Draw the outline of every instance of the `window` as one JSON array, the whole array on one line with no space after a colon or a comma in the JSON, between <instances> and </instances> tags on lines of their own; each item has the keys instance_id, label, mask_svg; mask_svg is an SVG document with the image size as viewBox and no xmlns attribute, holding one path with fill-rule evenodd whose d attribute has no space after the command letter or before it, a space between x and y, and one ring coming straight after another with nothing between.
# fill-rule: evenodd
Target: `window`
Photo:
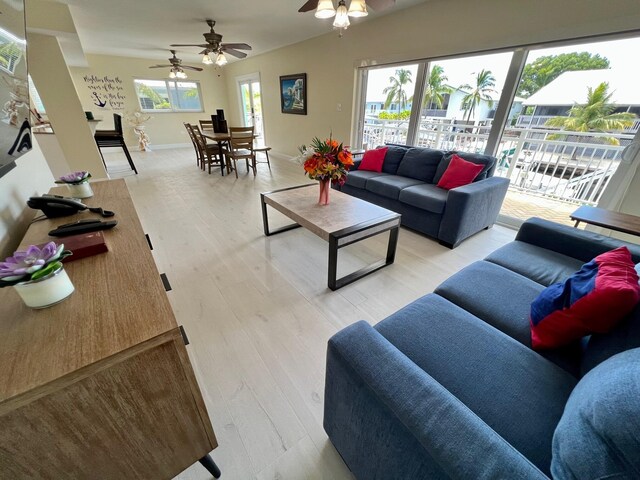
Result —
<instances>
[{"instance_id":1,"label":"window","mask_svg":"<svg viewBox=\"0 0 640 480\"><path fill-rule=\"evenodd\" d=\"M165 80L154 80L134 79L136 93L138 97L141 110L143 111L192 112L199 112L203 111L200 87L199 82L191 81Z\"/></svg>"},{"instance_id":2,"label":"window","mask_svg":"<svg viewBox=\"0 0 640 480\"><path fill-rule=\"evenodd\" d=\"M40 97L32 80L29 74L28 80L30 99L32 104L36 111L40 114L45 114L46 112L45 108Z\"/></svg>"},{"instance_id":3,"label":"window","mask_svg":"<svg viewBox=\"0 0 640 480\"><path fill-rule=\"evenodd\" d=\"M0 29L0 69L1 69L13 75L17 66L21 59L25 46L25 41L14 36L5 30Z\"/></svg>"}]
</instances>

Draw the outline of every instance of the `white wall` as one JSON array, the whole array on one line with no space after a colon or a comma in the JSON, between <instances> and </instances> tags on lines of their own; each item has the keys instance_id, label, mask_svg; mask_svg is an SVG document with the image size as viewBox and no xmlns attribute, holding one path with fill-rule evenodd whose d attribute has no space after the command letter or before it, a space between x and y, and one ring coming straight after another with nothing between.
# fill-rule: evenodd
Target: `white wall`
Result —
<instances>
[{"instance_id":1,"label":"white wall","mask_svg":"<svg viewBox=\"0 0 640 480\"><path fill-rule=\"evenodd\" d=\"M93 112L94 116L103 120L98 125L98 129L108 129L113 127L113 112L123 115L123 127L126 144L137 149L138 144L137 137L133 132L133 128L126 123L126 115L134 112L140 108L134 86L134 79L168 79L169 69L149 69L150 65L161 63L156 60L100 55L85 55L89 64L88 68L71 67L70 69L74 84L84 110ZM204 66L203 72L188 72L188 81L195 80L200 81L202 98L205 111L194 113L156 112L149 113L153 118L145 124L145 130L150 139L151 147L161 145L192 144L182 122L197 123L201 119L210 119L211 115L216 113L216 109L224 109L226 114L228 107L226 87L223 70L217 70L212 66ZM123 99L123 108L119 110L112 110L108 104L101 108L95 105L93 95L85 76L90 79L92 75L100 79L106 76L121 81L119 85L122 89L119 93ZM167 50L167 58L171 55Z\"/></svg>"},{"instance_id":2,"label":"white wall","mask_svg":"<svg viewBox=\"0 0 640 480\"><path fill-rule=\"evenodd\" d=\"M0 256L2 260L12 253L19 244L35 212L26 206L26 200L31 196L47 193L54 184L54 179L36 140L32 137L34 149L17 159L17 166L0 179Z\"/></svg>"},{"instance_id":3,"label":"white wall","mask_svg":"<svg viewBox=\"0 0 640 480\"><path fill-rule=\"evenodd\" d=\"M589 1L585 0L539 0L527 2L510 0L433 0L350 27L340 39L328 24L326 35L234 63L225 66L229 106L239 105L234 77L254 72L260 72L262 85L264 118L267 142L278 152L294 156L298 145L309 142L314 136L325 136L332 130L335 138L346 141L352 138L352 124L355 95L356 66L439 57L535 43L639 29L640 25L640 2L636 0ZM308 116L282 114L280 110L278 76L306 72L308 83ZM227 116L234 123L240 123L239 108L232 108Z\"/></svg>"}]
</instances>

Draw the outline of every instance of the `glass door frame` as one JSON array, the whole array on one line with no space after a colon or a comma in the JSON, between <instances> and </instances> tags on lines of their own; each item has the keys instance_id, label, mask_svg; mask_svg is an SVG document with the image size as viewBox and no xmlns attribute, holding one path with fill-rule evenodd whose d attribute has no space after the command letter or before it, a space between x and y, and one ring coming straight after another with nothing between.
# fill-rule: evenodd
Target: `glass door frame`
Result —
<instances>
[{"instance_id":1,"label":"glass door frame","mask_svg":"<svg viewBox=\"0 0 640 480\"><path fill-rule=\"evenodd\" d=\"M257 142L266 144L266 133L265 129L262 96L262 87L259 72L239 76L235 78L238 90L239 110L243 126L247 126L247 117L245 114L245 108L242 88L244 84L249 86L251 110L252 110L250 115L253 120L253 125L255 126L255 108L252 83L258 83L260 86L260 112L262 112L261 117L262 135L256 138Z\"/></svg>"}]
</instances>

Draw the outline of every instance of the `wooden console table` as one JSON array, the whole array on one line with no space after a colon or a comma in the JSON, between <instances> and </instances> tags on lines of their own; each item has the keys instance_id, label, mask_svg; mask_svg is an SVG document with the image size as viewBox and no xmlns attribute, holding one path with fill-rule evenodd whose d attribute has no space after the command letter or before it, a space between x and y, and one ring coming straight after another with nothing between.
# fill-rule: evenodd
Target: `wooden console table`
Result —
<instances>
[{"instance_id":1,"label":"wooden console table","mask_svg":"<svg viewBox=\"0 0 640 480\"><path fill-rule=\"evenodd\" d=\"M577 227L582 222L625 233L640 236L640 217L632 215L589 206L581 206L569 216L576 222L574 226Z\"/></svg>"},{"instance_id":2,"label":"wooden console table","mask_svg":"<svg viewBox=\"0 0 640 480\"><path fill-rule=\"evenodd\" d=\"M169 479L199 460L214 475L219 472L208 455L217 443L181 334L124 180L91 183L96 196L86 200L86 204L115 211L118 226L104 233L109 252L68 263L65 267L76 289L70 297L58 305L42 310L26 308L11 287L0 289L0 459L0 479ZM52 239L46 233L58 225L98 215L82 212L77 215L32 223L21 245L40 244ZM66 194L66 188L54 188L51 193Z\"/></svg>"}]
</instances>

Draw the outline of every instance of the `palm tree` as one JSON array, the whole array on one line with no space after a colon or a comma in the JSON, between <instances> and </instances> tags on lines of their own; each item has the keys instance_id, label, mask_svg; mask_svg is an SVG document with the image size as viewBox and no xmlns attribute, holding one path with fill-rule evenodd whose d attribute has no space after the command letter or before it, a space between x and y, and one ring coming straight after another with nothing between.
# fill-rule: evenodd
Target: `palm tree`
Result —
<instances>
[{"instance_id":1,"label":"palm tree","mask_svg":"<svg viewBox=\"0 0 640 480\"><path fill-rule=\"evenodd\" d=\"M431 70L425 89L422 108L428 108L432 103L439 109L443 108L444 99L444 95L451 93L451 88L444 84L449 79L444 73L443 67L439 65L435 65Z\"/></svg>"},{"instance_id":2,"label":"palm tree","mask_svg":"<svg viewBox=\"0 0 640 480\"><path fill-rule=\"evenodd\" d=\"M613 93L608 92L609 84L603 81L595 89L588 87L587 103L583 105L576 104L570 109L567 116L555 117L547 121L545 125L576 132L609 132L626 128L632 126L636 115L628 112L614 113L617 104L610 102ZM619 139L613 137L604 137L603 141L612 145L620 145ZM548 137L550 139L557 139L563 135L555 134Z\"/></svg>"},{"instance_id":3,"label":"palm tree","mask_svg":"<svg viewBox=\"0 0 640 480\"><path fill-rule=\"evenodd\" d=\"M498 93L493 87L495 86L495 78L490 70L483 69L477 74L475 88L468 84L463 85L459 88L471 91L465 95L462 100L462 108L465 113L466 120L468 122L475 109L480 103L483 100L487 101L489 107L493 107L493 100L490 95L490 93Z\"/></svg>"},{"instance_id":4,"label":"palm tree","mask_svg":"<svg viewBox=\"0 0 640 480\"><path fill-rule=\"evenodd\" d=\"M404 110L407 104L407 94L404 88L404 86L413 82L411 78L412 74L411 70L401 69L397 69L395 72L395 76L390 77L389 81L391 85L383 90L383 94L388 94L383 108L388 109L392 103L397 102L399 105L399 111Z\"/></svg>"}]
</instances>

